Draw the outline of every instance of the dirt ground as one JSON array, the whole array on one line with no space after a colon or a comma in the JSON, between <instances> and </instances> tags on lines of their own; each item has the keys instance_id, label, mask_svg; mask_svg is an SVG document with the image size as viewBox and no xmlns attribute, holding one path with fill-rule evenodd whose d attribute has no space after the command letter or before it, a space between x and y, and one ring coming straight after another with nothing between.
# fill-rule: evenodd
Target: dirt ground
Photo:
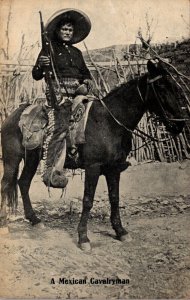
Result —
<instances>
[{"instance_id":1,"label":"dirt ground","mask_svg":"<svg viewBox=\"0 0 190 300\"><path fill-rule=\"evenodd\" d=\"M86 298L107 299L166 299L179 298L190 299L190 187L189 183L190 173L190 160L182 163L149 163L131 167L121 175L121 214L124 226L128 229L130 235L128 240L124 242L116 240L109 221L109 205L104 177L100 179L95 197L94 205L89 222L89 234L92 244L92 253L84 253L77 246L77 227L80 217L84 177L79 174L70 178L68 188L61 199L61 190L51 190L49 195L39 175L35 177L31 190L32 202L37 213L43 221L42 225L33 228L24 218L21 200L20 198L17 217L10 217L9 228L9 234L0 234L0 266L1 270L0 281L0 297L29 298L53 298L82 299ZM90 284L90 278L103 279L129 279L129 283L123 285L99 284ZM87 284L59 284L59 278L73 279L86 279ZM51 281L53 277L55 284Z\"/></svg>"}]
</instances>

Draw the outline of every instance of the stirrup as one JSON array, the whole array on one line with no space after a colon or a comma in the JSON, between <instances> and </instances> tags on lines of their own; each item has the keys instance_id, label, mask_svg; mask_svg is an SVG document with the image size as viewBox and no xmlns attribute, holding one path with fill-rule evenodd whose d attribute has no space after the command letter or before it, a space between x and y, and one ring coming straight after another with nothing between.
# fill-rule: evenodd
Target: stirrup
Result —
<instances>
[{"instance_id":1,"label":"stirrup","mask_svg":"<svg viewBox=\"0 0 190 300\"><path fill-rule=\"evenodd\" d=\"M77 160L79 157L78 148L76 147L72 147L69 151L68 156L72 159L76 161L77 161Z\"/></svg>"},{"instance_id":2,"label":"stirrup","mask_svg":"<svg viewBox=\"0 0 190 300\"><path fill-rule=\"evenodd\" d=\"M72 158L73 157L76 155L77 155L78 152L78 148L76 147L72 147L69 154L71 154Z\"/></svg>"}]
</instances>

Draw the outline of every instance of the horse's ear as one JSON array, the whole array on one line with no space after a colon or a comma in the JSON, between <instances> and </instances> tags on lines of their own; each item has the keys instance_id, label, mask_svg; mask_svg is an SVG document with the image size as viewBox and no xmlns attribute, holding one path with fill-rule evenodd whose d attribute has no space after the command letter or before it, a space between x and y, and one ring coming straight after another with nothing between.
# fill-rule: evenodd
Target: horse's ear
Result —
<instances>
[{"instance_id":1,"label":"horse's ear","mask_svg":"<svg viewBox=\"0 0 190 300\"><path fill-rule=\"evenodd\" d=\"M147 68L149 73L151 77L155 77L159 75L160 74L159 70L154 63L150 60L147 62Z\"/></svg>"}]
</instances>

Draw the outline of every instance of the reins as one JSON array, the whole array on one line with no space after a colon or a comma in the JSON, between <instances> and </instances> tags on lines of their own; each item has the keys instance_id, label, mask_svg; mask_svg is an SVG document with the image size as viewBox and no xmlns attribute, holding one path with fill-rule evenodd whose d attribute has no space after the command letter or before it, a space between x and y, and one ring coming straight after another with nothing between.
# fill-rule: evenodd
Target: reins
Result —
<instances>
[{"instance_id":1,"label":"reins","mask_svg":"<svg viewBox=\"0 0 190 300\"><path fill-rule=\"evenodd\" d=\"M127 131L130 132L130 133L142 138L145 137L147 137L151 139L151 141L157 141L155 142L161 141L165 141L165 139L163 140L158 140L158 139L153 137L148 134L144 133L144 132L137 128L135 128L136 132L135 132L129 128L127 127L118 120L108 108L104 102L100 99L99 100L101 103L105 108L111 116L115 121L116 123L122 127ZM140 132L138 134L137 132L138 132Z\"/></svg>"}]
</instances>

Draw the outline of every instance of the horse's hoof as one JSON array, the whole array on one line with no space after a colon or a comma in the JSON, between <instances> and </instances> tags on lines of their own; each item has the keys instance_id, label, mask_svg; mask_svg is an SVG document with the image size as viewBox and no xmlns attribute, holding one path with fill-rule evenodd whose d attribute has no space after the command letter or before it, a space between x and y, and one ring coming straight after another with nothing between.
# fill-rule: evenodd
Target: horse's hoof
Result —
<instances>
[{"instance_id":1,"label":"horse's hoof","mask_svg":"<svg viewBox=\"0 0 190 300\"><path fill-rule=\"evenodd\" d=\"M41 222L41 219L37 218L39 217L35 217L30 220L32 226L35 226Z\"/></svg>"},{"instance_id":2,"label":"horse's hoof","mask_svg":"<svg viewBox=\"0 0 190 300\"><path fill-rule=\"evenodd\" d=\"M0 227L0 235L5 235L9 233L9 229L7 225L6 227Z\"/></svg>"},{"instance_id":3,"label":"horse's hoof","mask_svg":"<svg viewBox=\"0 0 190 300\"><path fill-rule=\"evenodd\" d=\"M127 234L120 236L119 239L121 242L131 242L132 240L131 236L128 234Z\"/></svg>"},{"instance_id":4,"label":"horse's hoof","mask_svg":"<svg viewBox=\"0 0 190 300\"><path fill-rule=\"evenodd\" d=\"M87 253L91 252L92 248L91 250L91 246L89 242L85 242L87 243L80 243L79 246L82 251L86 253Z\"/></svg>"}]
</instances>

